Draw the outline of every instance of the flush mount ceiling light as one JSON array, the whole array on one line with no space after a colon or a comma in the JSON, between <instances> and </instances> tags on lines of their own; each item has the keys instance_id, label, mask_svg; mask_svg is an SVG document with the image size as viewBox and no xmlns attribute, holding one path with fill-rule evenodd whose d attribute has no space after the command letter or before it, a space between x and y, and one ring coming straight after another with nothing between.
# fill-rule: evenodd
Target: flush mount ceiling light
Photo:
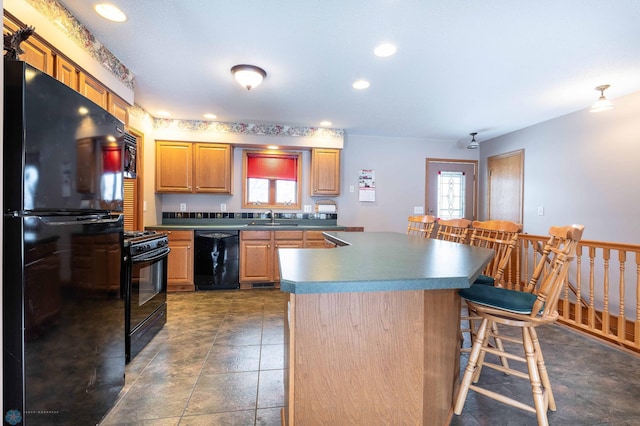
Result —
<instances>
[{"instance_id":1,"label":"flush mount ceiling light","mask_svg":"<svg viewBox=\"0 0 640 426\"><path fill-rule=\"evenodd\" d=\"M370 83L368 81L364 80L356 80L352 85L353 88L359 90L361 90L366 89L370 87Z\"/></svg>"},{"instance_id":2,"label":"flush mount ceiling light","mask_svg":"<svg viewBox=\"0 0 640 426\"><path fill-rule=\"evenodd\" d=\"M106 19L115 22L125 22L127 19L126 15L117 7L111 4L105 3L99 3L94 6L94 10L101 16Z\"/></svg>"},{"instance_id":3,"label":"flush mount ceiling light","mask_svg":"<svg viewBox=\"0 0 640 426\"><path fill-rule=\"evenodd\" d=\"M470 142L467 147L467 149L475 149L479 148L479 144L475 139L475 135L477 135L477 132L473 132L469 134L472 136L472 140Z\"/></svg>"},{"instance_id":4,"label":"flush mount ceiling light","mask_svg":"<svg viewBox=\"0 0 640 426\"><path fill-rule=\"evenodd\" d=\"M379 57L387 57L392 56L396 51L396 47L392 44L388 43L384 43L379 45L374 49L374 54Z\"/></svg>"},{"instance_id":5,"label":"flush mount ceiling light","mask_svg":"<svg viewBox=\"0 0 640 426\"><path fill-rule=\"evenodd\" d=\"M231 68L231 72L234 76L236 80L241 85L248 90L250 90L260 85L267 74L262 68L253 65L241 64L240 65L236 65Z\"/></svg>"},{"instance_id":6,"label":"flush mount ceiling light","mask_svg":"<svg viewBox=\"0 0 640 426\"><path fill-rule=\"evenodd\" d=\"M593 104L591 108L590 107L590 112L599 112L612 109L614 108L614 105L608 100L604 97L604 91L611 86L609 85L602 85L595 88L595 90L600 91L600 96L597 102Z\"/></svg>"}]
</instances>

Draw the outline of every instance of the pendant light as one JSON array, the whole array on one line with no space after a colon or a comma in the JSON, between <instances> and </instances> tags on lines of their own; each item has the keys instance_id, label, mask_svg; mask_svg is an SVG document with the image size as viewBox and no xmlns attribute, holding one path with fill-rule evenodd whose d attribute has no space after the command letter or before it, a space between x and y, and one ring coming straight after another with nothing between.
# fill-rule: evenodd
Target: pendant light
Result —
<instances>
[{"instance_id":1,"label":"pendant light","mask_svg":"<svg viewBox=\"0 0 640 426\"><path fill-rule=\"evenodd\" d=\"M600 112L612 109L614 108L614 105L608 100L604 97L604 91L611 86L609 85L602 85L595 88L595 90L600 91L600 96L597 102L593 104L591 108L590 107L590 112Z\"/></svg>"},{"instance_id":2,"label":"pendant light","mask_svg":"<svg viewBox=\"0 0 640 426\"><path fill-rule=\"evenodd\" d=\"M477 132L473 132L469 134L472 136L472 140L470 142L467 147L467 149L475 149L479 148L479 144L475 139L475 135L477 135Z\"/></svg>"},{"instance_id":3,"label":"pendant light","mask_svg":"<svg viewBox=\"0 0 640 426\"><path fill-rule=\"evenodd\" d=\"M236 80L241 85L248 90L250 90L260 85L267 74L262 68L252 65L243 64L239 64L232 67L231 72L234 76Z\"/></svg>"}]
</instances>

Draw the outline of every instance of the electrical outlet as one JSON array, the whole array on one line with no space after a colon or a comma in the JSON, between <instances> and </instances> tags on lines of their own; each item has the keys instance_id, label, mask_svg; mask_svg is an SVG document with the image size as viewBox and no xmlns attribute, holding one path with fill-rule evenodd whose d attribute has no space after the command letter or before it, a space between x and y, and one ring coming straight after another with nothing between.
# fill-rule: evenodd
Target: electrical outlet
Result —
<instances>
[{"instance_id":1,"label":"electrical outlet","mask_svg":"<svg viewBox=\"0 0 640 426\"><path fill-rule=\"evenodd\" d=\"M422 206L415 206L414 209L414 214L424 214L424 207Z\"/></svg>"},{"instance_id":2,"label":"electrical outlet","mask_svg":"<svg viewBox=\"0 0 640 426\"><path fill-rule=\"evenodd\" d=\"M304 205L304 213L311 213L312 211L312 205Z\"/></svg>"},{"instance_id":3,"label":"electrical outlet","mask_svg":"<svg viewBox=\"0 0 640 426\"><path fill-rule=\"evenodd\" d=\"M181 212L186 212L186 203L180 203L179 207Z\"/></svg>"},{"instance_id":4,"label":"electrical outlet","mask_svg":"<svg viewBox=\"0 0 640 426\"><path fill-rule=\"evenodd\" d=\"M220 211L222 212L226 212L227 210L227 205L225 203L221 203L220 206Z\"/></svg>"}]
</instances>

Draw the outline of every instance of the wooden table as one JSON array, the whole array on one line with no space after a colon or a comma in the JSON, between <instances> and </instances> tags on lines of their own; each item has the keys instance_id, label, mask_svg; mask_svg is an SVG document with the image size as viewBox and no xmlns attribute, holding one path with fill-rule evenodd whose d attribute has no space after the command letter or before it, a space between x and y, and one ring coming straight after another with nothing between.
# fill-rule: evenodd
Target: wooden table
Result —
<instances>
[{"instance_id":1,"label":"wooden table","mask_svg":"<svg viewBox=\"0 0 640 426\"><path fill-rule=\"evenodd\" d=\"M280 249L281 290L290 293L285 321L285 407L283 411L283 424L290 425L445 425L450 421L454 396L459 382L459 358L460 300L456 289L469 287L493 256L492 250L395 233L358 233L333 232L325 234L329 240L341 246L335 249Z\"/></svg>"}]
</instances>

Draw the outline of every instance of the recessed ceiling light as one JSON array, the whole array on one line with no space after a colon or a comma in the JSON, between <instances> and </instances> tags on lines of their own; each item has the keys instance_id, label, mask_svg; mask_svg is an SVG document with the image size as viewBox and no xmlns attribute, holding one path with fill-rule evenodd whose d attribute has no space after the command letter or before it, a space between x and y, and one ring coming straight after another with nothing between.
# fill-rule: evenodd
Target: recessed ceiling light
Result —
<instances>
[{"instance_id":1,"label":"recessed ceiling light","mask_svg":"<svg viewBox=\"0 0 640 426\"><path fill-rule=\"evenodd\" d=\"M319 123L319 125L324 127L329 126L333 125L332 124L332 122L328 121L323 121Z\"/></svg>"},{"instance_id":2,"label":"recessed ceiling light","mask_svg":"<svg viewBox=\"0 0 640 426\"><path fill-rule=\"evenodd\" d=\"M361 89L366 89L370 87L370 83L368 81L364 80L356 80L352 85L353 88L356 89L363 90Z\"/></svg>"},{"instance_id":3,"label":"recessed ceiling light","mask_svg":"<svg viewBox=\"0 0 640 426\"><path fill-rule=\"evenodd\" d=\"M396 47L392 44L388 43L384 43L379 45L374 49L374 54L379 57L387 57L393 55L396 51Z\"/></svg>"},{"instance_id":4,"label":"recessed ceiling light","mask_svg":"<svg viewBox=\"0 0 640 426\"><path fill-rule=\"evenodd\" d=\"M171 113L167 111L161 110L159 111L157 111L158 116L167 117L171 116Z\"/></svg>"},{"instance_id":5,"label":"recessed ceiling light","mask_svg":"<svg viewBox=\"0 0 640 426\"><path fill-rule=\"evenodd\" d=\"M214 114L209 113L205 113L204 116L205 118L210 119L214 119L218 117Z\"/></svg>"},{"instance_id":6,"label":"recessed ceiling light","mask_svg":"<svg viewBox=\"0 0 640 426\"><path fill-rule=\"evenodd\" d=\"M111 4L107 3L99 3L94 6L94 10L101 16L106 19L115 22L124 22L127 20L127 16L117 7Z\"/></svg>"}]
</instances>

